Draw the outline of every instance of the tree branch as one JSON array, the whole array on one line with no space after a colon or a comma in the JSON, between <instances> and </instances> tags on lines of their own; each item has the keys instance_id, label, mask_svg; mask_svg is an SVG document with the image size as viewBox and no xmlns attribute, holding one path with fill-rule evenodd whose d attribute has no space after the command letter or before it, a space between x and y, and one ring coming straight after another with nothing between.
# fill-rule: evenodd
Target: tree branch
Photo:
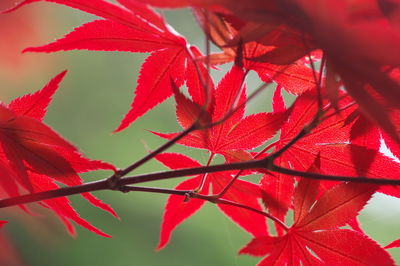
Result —
<instances>
[{"instance_id":1,"label":"tree branch","mask_svg":"<svg viewBox=\"0 0 400 266\"><path fill-rule=\"evenodd\" d=\"M380 178L359 177L326 175L315 173L299 171L291 169L284 168L273 164L271 156L258 160L237 163L216 165L182 169L176 170L159 172L122 178L118 180L116 186L112 187L108 179L87 183L81 185L34 193L0 200L0 208L2 208L46 200L59 197L74 195L89 192L104 190L121 190L121 187L128 185L187 176L224 171L252 169L264 169L275 172L312 179L335 181L342 181L396 186L400 185L400 180Z\"/></svg>"}]
</instances>

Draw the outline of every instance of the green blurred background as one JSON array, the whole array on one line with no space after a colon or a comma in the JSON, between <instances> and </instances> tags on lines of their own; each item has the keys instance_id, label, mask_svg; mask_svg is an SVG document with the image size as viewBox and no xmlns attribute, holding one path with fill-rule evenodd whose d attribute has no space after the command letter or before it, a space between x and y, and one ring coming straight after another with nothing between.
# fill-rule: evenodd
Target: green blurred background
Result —
<instances>
[{"instance_id":1,"label":"green blurred background","mask_svg":"<svg viewBox=\"0 0 400 266\"><path fill-rule=\"evenodd\" d=\"M155 252L164 206L167 196L154 194L138 193L99 192L94 194L112 205L121 218L121 222L90 205L78 196L71 197L74 206L84 218L113 237L109 239L100 237L78 226L78 238L69 237L59 221L51 214L29 216L16 209L3 210L0 218L10 222L3 230L12 242L25 265L95 265L99 266L114 265L169 265L173 266L228 265L255 265L259 258L237 255L237 250L252 238L232 223L211 204L207 204L196 214L176 229L168 246L163 251ZM147 131L171 132L179 128L176 121L174 102L170 99L141 118L125 131L117 134L111 134L130 107L140 66L147 55L142 54L103 52L75 51L50 54L17 54L23 58L20 66L13 66L0 58L0 68L1 100L6 103L11 99L39 89L54 76L65 69L69 71L49 108L45 122L77 146L90 158L103 160L123 168L146 154L146 146L153 149L164 142ZM43 44L61 36L82 23L94 19L89 15L61 6L45 3L40 3L25 7L20 16L26 20L25 12L32 13L33 21L27 21L26 26L36 31L36 37L22 36L25 47ZM400 237L400 200L377 194L361 215L362 226L375 240L384 245ZM191 43L203 48L203 36L188 10L163 11L167 21ZM249 105L248 112L270 109L271 91L267 91ZM173 147L171 151L181 151L205 163L206 154L195 150ZM146 173L166 169L156 162L150 162L134 173ZM86 182L106 177L109 173L97 172L84 175ZM154 183L149 185L173 188L180 180ZM10 31L19 34L12 19L8 19ZM396 260L400 263L400 252L390 250ZM250 80L249 87L254 88L259 81L255 78ZM217 73L216 79L222 75Z\"/></svg>"}]
</instances>

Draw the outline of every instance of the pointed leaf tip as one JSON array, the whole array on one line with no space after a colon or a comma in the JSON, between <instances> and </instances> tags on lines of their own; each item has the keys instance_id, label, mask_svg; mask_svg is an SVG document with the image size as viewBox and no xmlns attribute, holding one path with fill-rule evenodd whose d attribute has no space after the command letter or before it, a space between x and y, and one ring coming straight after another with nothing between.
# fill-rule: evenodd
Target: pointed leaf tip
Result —
<instances>
[{"instance_id":1,"label":"pointed leaf tip","mask_svg":"<svg viewBox=\"0 0 400 266\"><path fill-rule=\"evenodd\" d=\"M178 88L183 84L184 76L183 77L184 70L185 54L184 49L167 49L161 51L153 52L146 60L142 66L138 80L138 84L135 90L135 96L128 113L127 113L118 127L113 133L119 132L125 129L137 119L171 96L172 96L173 92L171 85L171 77Z\"/></svg>"},{"instance_id":2,"label":"pointed leaf tip","mask_svg":"<svg viewBox=\"0 0 400 266\"><path fill-rule=\"evenodd\" d=\"M120 220L120 218L111 206L105 203L91 194L89 193L83 193L82 196L86 199L93 205L109 213L116 218Z\"/></svg>"},{"instance_id":3,"label":"pointed leaf tip","mask_svg":"<svg viewBox=\"0 0 400 266\"><path fill-rule=\"evenodd\" d=\"M386 248L384 249L395 248L400 248L400 239L398 239L392 242L383 248Z\"/></svg>"},{"instance_id":4,"label":"pointed leaf tip","mask_svg":"<svg viewBox=\"0 0 400 266\"><path fill-rule=\"evenodd\" d=\"M64 78L68 71L64 70L52 79L40 90L34 93L25 95L21 97L14 99L8 106L8 108L18 115L28 116L38 120L42 121L47 112L47 108L51 101L54 94L58 89L60 84Z\"/></svg>"}]
</instances>

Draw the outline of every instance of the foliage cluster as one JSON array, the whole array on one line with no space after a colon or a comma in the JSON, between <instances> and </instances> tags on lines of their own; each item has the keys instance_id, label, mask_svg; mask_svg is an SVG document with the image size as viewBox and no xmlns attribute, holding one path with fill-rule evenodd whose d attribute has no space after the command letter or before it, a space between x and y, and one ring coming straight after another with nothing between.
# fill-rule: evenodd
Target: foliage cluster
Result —
<instances>
[{"instance_id":1,"label":"foliage cluster","mask_svg":"<svg viewBox=\"0 0 400 266\"><path fill-rule=\"evenodd\" d=\"M75 233L73 222L101 236L110 237L82 218L71 206L68 195L80 194L91 204L118 217L112 208L90 193L98 190L135 191L170 194L165 207L158 250L167 245L174 229L201 208L206 201L216 204L222 213L253 237L238 253L264 257L258 265L395 265L386 249L400 247L399 239L383 248L360 228L357 217L374 193L378 192L399 198L400 164L380 152L381 142L385 144L395 156L400 157L400 86L399 63L400 31L400 1L396 0L234 0L119 0L115 3L103 0L41 0L64 5L99 17L80 26L56 41L41 46L25 48L24 52L53 52L75 50L114 51L150 54L142 65L131 107L114 133L122 131L169 97L174 97L176 104L176 119L183 130L174 133L152 132L167 142L143 158L122 169L101 161L88 159L74 146L43 122L47 108L67 71L58 74L43 88L35 93L20 97L0 106L0 189L8 198L0 200L0 208L17 206L29 214L31 210L25 204L35 202L53 211L71 234ZM206 46L203 52L176 32L153 7L170 8L190 7L205 35ZM273 111L244 115L247 104L264 90L274 90L272 101ZM185 155L165 151L176 144L208 152L208 161L205 165ZM152 159L159 161L171 170L160 172L129 176L131 172ZM113 171L109 178L84 184L79 174L100 169ZM143 182L188 177L173 189L139 186ZM210 74L210 70L229 63L233 66L216 85ZM246 78L251 71L258 75L261 85L250 93L246 85ZM12 12L38 0L25 0L3 13ZM282 96L282 90L295 96L293 104L287 104ZM221 50L217 53L210 53L210 41ZM293 220L286 214L293 210ZM216 159L223 160L223 164L215 164Z\"/></svg>"}]
</instances>

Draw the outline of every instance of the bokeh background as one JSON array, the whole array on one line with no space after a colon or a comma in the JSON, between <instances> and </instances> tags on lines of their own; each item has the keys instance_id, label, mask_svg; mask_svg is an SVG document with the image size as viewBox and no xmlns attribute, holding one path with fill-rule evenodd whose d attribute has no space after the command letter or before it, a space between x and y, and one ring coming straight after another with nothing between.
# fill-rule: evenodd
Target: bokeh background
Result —
<instances>
[{"instance_id":1,"label":"bokeh background","mask_svg":"<svg viewBox=\"0 0 400 266\"><path fill-rule=\"evenodd\" d=\"M6 103L18 96L38 90L54 76L65 69L69 71L49 108L45 122L77 146L90 158L103 160L123 168L146 154L147 147L153 149L164 142L147 131L171 132L179 128L175 118L174 100L170 99L141 118L125 131L117 134L111 134L130 107L140 66L147 55L126 53L79 51L48 54L21 53L22 48L43 44L61 36L86 21L92 20L93 16L65 7L47 3L38 3L26 7L14 13L0 16L0 100ZM0 239L0 252L4 258L4 265L36 265L40 266L87 265L105 266L110 265L168 265L172 266L229 265L255 265L259 258L237 255L237 250L252 238L220 213L215 206L209 203L175 230L169 245L161 251L154 251L157 243L166 195L139 193L97 192L96 196L111 204L121 217L119 221L90 205L78 196L71 197L74 206L84 218L107 233L113 235L111 239L103 238L79 227L77 239L69 236L61 224L52 214L44 212L40 215L30 216L14 208L1 210L0 218L10 222L3 229ZM400 200L377 194L362 212L360 218L362 226L375 240L384 245L400 237ZM203 48L203 35L196 25L189 10L164 11L164 15L169 23L179 32L188 38L189 42ZM269 110L272 90L268 90L250 104L247 112ZM183 152L205 163L207 154L181 147L172 147L172 151ZM134 173L146 173L166 169L158 163L151 161ZM84 175L86 182L108 177L108 172L96 172ZM180 180L173 180L154 183L149 185L173 188ZM258 85L256 76L249 79L250 89ZM400 263L400 253L392 248L393 257ZM5 7L14 1L1 0L0 7ZM215 79L219 79L223 71L215 73Z\"/></svg>"}]
</instances>

